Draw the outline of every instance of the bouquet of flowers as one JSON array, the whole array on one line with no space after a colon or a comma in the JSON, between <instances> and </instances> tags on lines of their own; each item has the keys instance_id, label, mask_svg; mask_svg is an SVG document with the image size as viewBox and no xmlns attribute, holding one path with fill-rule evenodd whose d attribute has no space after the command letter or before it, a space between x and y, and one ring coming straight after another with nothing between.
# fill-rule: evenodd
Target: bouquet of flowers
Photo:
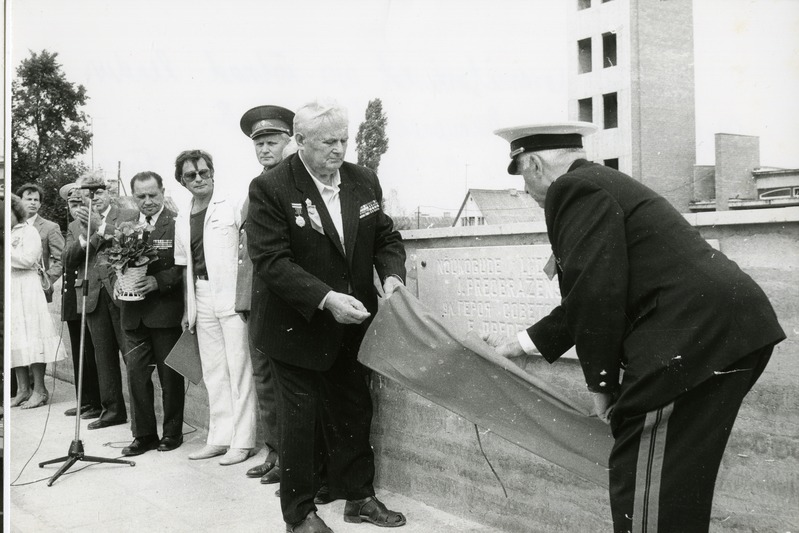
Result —
<instances>
[{"instance_id":1,"label":"bouquet of flowers","mask_svg":"<svg viewBox=\"0 0 799 533\"><path fill-rule=\"evenodd\" d=\"M105 253L111 266L123 275L129 267L138 267L145 266L158 259L157 251L149 242L149 232L145 230L148 226L144 223L130 221L120 223L117 227L113 236L105 236L110 245L106 249Z\"/></svg>"}]
</instances>

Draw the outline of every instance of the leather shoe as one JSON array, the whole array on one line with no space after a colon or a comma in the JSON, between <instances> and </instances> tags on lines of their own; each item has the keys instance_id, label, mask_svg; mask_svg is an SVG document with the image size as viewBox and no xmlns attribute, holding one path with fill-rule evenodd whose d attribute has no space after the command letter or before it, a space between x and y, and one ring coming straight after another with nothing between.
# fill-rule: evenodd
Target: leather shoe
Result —
<instances>
[{"instance_id":1,"label":"leather shoe","mask_svg":"<svg viewBox=\"0 0 799 533\"><path fill-rule=\"evenodd\" d=\"M92 422L87 425L87 429L91 430L100 429L107 427L124 424L128 421L126 419L114 420L107 420L99 419Z\"/></svg>"},{"instance_id":2,"label":"leather shoe","mask_svg":"<svg viewBox=\"0 0 799 533\"><path fill-rule=\"evenodd\" d=\"M220 460L218 461L220 465L225 466L241 463L253 455L253 449L249 448L230 448Z\"/></svg>"},{"instance_id":3,"label":"leather shoe","mask_svg":"<svg viewBox=\"0 0 799 533\"><path fill-rule=\"evenodd\" d=\"M171 451L179 447L183 442L183 438L182 434L177 436L165 436L161 439L159 444L157 450L161 452Z\"/></svg>"},{"instance_id":4,"label":"leather shoe","mask_svg":"<svg viewBox=\"0 0 799 533\"><path fill-rule=\"evenodd\" d=\"M67 409L64 413L65 416L76 416L78 410L74 407ZM90 407L89 405L85 405L81 408L82 413L86 412Z\"/></svg>"},{"instance_id":5,"label":"leather shoe","mask_svg":"<svg viewBox=\"0 0 799 533\"><path fill-rule=\"evenodd\" d=\"M250 478L261 478L276 466L275 462L267 460L261 464L251 468L246 472L246 476Z\"/></svg>"},{"instance_id":6,"label":"leather shoe","mask_svg":"<svg viewBox=\"0 0 799 533\"><path fill-rule=\"evenodd\" d=\"M276 465L274 468L261 477L260 484L272 484L280 482L280 466Z\"/></svg>"},{"instance_id":7,"label":"leather shoe","mask_svg":"<svg viewBox=\"0 0 799 533\"><path fill-rule=\"evenodd\" d=\"M159 445L159 440L156 434L155 435L147 436L134 438L133 442L128 446L123 449L122 454L124 456L135 456L140 455L150 450L156 449Z\"/></svg>"},{"instance_id":8,"label":"leather shoe","mask_svg":"<svg viewBox=\"0 0 799 533\"><path fill-rule=\"evenodd\" d=\"M329 487L327 484L323 484L319 489L316 494L313 502L317 505L324 505L334 501L330 493Z\"/></svg>"},{"instance_id":9,"label":"leather shoe","mask_svg":"<svg viewBox=\"0 0 799 533\"><path fill-rule=\"evenodd\" d=\"M96 407L84 407L81 411L81 419L85 420L99 418L101 414L101 409Z\"/></svg>"},{"instance_id":10,"label":"leather shoe","mask_svg":"<svg viewBox=\"0 0 799 533\"><path fill-rule=\"evenodd\" d=\"M312 510L303 520L296 524L292 525L286 524L286 531L289 533L333 533L333 530L329 528L321 518Z\"/></svg>"},{"instance_id":11,"label":"leather shoe","mask_svg":"<svg viewBox=\"0 0 799 533\"><path fill-rule=\"evenodd\" d=\"M345 505L343 517L344 521L350 523L355 523L368 522L381 527L399 527L405 525L406 519L402 513L397 512L387 509L386 506L375 497L371 496L360 500L348 500Z\"/></svg>"}]
</instances>

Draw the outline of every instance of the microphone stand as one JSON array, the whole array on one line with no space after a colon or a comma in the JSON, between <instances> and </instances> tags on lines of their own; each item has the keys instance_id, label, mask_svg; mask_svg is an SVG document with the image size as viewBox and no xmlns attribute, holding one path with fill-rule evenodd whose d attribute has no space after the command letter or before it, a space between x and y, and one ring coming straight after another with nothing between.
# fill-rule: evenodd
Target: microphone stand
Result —
<instances>
[{"instance_id":1,"label":"microphone stand","mask_svg":"<svg viewBox=\"0 0 799 533\"><path fill-rule=\"evenodd\" d=\"M64 462L46 484L51 487L55 481L78 461L118 464L126 464L134 467L136 462L111 458L105 458L85 455L83 444L80 438L80 430L83 382L85 335L86 327L86 302L89 282L88 278L89 252L90 243L88 237L84 265L84 274L82 282L82 304L79 352L79 364L75 429L75 436L70 445L68 455L38 463L42 469L45 465ZM92 205L96 189L88 188L90 201L89 206L89 214L87 224L87 236L91 235L91 223Z\"/></svg>"}]
</instances>

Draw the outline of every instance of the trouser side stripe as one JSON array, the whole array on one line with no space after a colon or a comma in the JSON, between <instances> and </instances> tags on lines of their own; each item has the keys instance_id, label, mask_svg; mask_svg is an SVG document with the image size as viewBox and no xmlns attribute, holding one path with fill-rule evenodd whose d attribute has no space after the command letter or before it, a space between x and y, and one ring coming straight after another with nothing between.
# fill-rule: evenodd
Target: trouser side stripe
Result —
<instances>
[{"instance_id":1,"label":"trouser side stripe","mask_svg":"<svg viewBox=\"0 0 799 533\"><path fill-rule=\"evenodd\" d=\"M673 410L673 402L663 408L647 413L641 435L639 447L634 500L633 525L633 533L657 532L660 489L665 451L666 438L669 418Z\"/></svg>"}]
</instances>

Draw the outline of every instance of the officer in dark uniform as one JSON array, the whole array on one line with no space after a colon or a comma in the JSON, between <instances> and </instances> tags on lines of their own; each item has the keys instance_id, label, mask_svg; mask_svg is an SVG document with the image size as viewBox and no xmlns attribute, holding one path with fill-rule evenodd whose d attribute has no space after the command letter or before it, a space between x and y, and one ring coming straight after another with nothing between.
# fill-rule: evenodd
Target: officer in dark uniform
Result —
<instances>
[{"instance_id":1,"label":"officer in dark uniform","mask_svg":"<svg viewBox=\"0 0 799 533\"><path fill-rule=\"evenodd\" d=\"M61 320L66 322L69 333L77 399L79 367L81 324L81 300L75 290L75 281L84 274L76 267L69 267L65 265L62 276L62 301ZM87 326L85 329L83 374L81 400L81 419L87 419L99 418L102 410L94 349L90 333ZM80 189L76 183L70 183L63 186L59 191L60 196L67 202L69 212L73 219L68 226L68 231L67 241L78 240L83 228L75 218L73 211L84 205L83 197ZM66 410L64 415L71 416L76 416L78 410L74 407Z\"/></svg>"},{"instance_id":2,"label":"officer in dark uniform","mask_svg":"<svg viewBox=\"0 0 799 533\"><path fill-rule=\"evenodd\" d=\"M708 530L715 482L722 456L742 400L762 373L775 345L786 337L768 299L759 286L731 260L710 245L667 200L628 175L586 160L581 138L597 128L584 122L513 127L494 132L511 143L509 174L522 174L527 192L543 207L561 293L561 304L548 315L510 341L485 337L504 357L538 353L551 363L574 345L598 416L610 423L615 441L609 460L610 501L615 531L695 532Z\"/></svg>"},{"instance_id":3,"label":"officer in dark uniform","mask_svg":"<svg viewBox=\"0 0 799 533\"><path fill-rule=\"evenodd\" d=\"M293 134L293 112L280 106L266 105L250 109L241 117L240 124L242 132L252 140L256 156L265 173L276 166L282 161L284 149L289 143ZM260 423L263 432L267 454L263 463L250 469L246 472L247 477L256 477L261 479L261 483L271 484L280 482L280 471L277 448L279 435L278 431L274 384L268 358L258 351L250 349L254 375ZM251 324L249 316L251 308L252 286L252 264L247 249L246 222L250 199L246 199L242 208L236 292L236 311L243 314ZM259 319L255 316L255 323L259 324ZM259 294L257 298L266 297Z\"/></svg>"}]
</instances>

